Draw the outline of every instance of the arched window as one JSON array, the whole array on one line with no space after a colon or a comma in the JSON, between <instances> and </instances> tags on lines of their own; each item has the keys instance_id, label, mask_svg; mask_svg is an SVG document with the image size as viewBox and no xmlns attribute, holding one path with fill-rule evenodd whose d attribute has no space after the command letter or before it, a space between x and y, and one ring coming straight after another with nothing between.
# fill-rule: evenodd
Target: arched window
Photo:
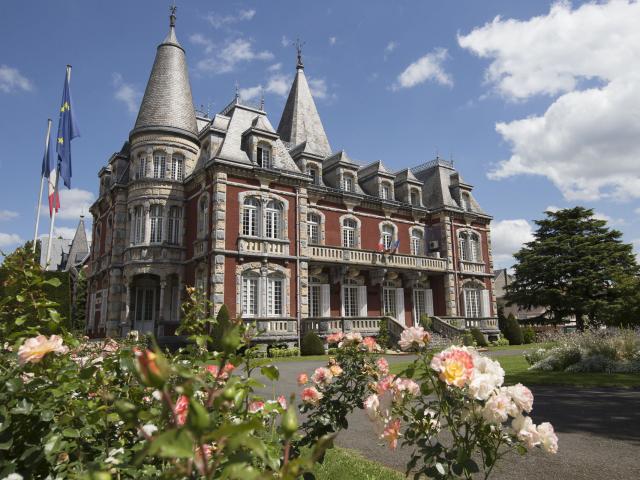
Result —
<instances>
[{"instance_id":1,"label":"arched window","mask_svg":"<svg viewBox=\"0 0 640 480\"><path fill-rule=\"evenodd\" d=\"M414 189L412 189L410 195L410 201L411 205L416 206L420 206L420 200L418 191L417 191Z\"/></svg>"},{"instance_id":2,"label":"arched window","mask_svg":"<svg viewBox=\"0 0 640 480\"><path fill-rule=\"evenodd\" d=\"M153 159L153 178L165 178L166 161L166 157L164 152L155 152Z\"/></svg>"},{"instance_id":3,"label":"arched window","mask_svg":"<svg viewBox=\"0 0 640 480\"><path fill-rule=\"evenodd\" d=\"M469 243L468 234L465 232L461 232L459 235L459 251L460 259L464 261L469 261L469 246L468 248Z\"/></svg>"},{"instance_id":4,"label":"arched window","mask_svg":"<svg viewBox=\"0 0 640 480\"><path fill-rule=\"evenodd\" d=\"M141 155L138 160L138 167L136 173L136 179L144 178L147 176L148 168L148 164L147 157Z\"/></svg>"},{"instance_id":5,"label":"arched window","mask_svg":"<svg viewBox=\"0 0 640 480\"><path fill-rule=\"evenodd\" d=\"M198 219L197 223L198 229L198 235L201 236L205 235L208 228L208 207L209 202L208 195L202 195L199 201L198 206Z\"/></svg>"},{"instance_id":6,"label":"arched window","mask_svg":"<svg viewBox=\"0 0 640 480\"><path fill-rule=\"evenodd\" d=\"M158 243L162 242L163 227L163 207L160 205L152 205L150 209L150 222L151 226L150 237L150 243Z\"/></svg>"},{"instance_id":7,"label":"arched window","mask_svg":"<svg viewBox=\"0 0 640 480\"><path fill-rule=\"evenodd\" d=\"M355 220L350 218L343 219L343 228L342 233L343 247L348 248L356 248L357 223Z\"/></svg>"},{"instance_id":8,"label":"arched window","mask_svg":"<svg viewBox=\"0 0 640 480\"><path fill-rule=\"evenodd\" d=\"M180 155L173 154L171 159L170 179L178 181L182 181L184 177L184 158Z\"/></svg>"},{"instance_id":9,"label":"arched window","mask_svg":"<svg viewBox=\"0 0 640 480\"><path fill-rule=\"evenodd\" d=\"M389 225L383 225L382 230L382 235L381 242L385 250L391 249L393 242L394 230L393 226Z\"/></svg>"},{"instance_id":10,"label":"arched window","mask_svg":"<svg viewBox=\"0 0 640 480\"><path fill-rule=\"evenodd\" d=\"M176 206L169 207L167 222L167 239L168 243L172 244L177 245L181 244L181 208Z\"/></svg>"},{"instance_id":11,"label":"arched window","mask_svg":"<svg viewBox=\"0 0 640 480\"><path fill-rule=\"evenodd\" d=\"M275 239L280 237L282 214L282 207L280 203L273 200L271 200L266 204L265 211L265 237Z\"/></svg>"},{"instance_id":12,"label":"arched window","mask_svg":"<svg viewBox=\"0 0 640 480\"><path fill-rule=\"evenodd\" d=\"M257 146L257 163L260 167L267 168L272 168L272 150L270 146L266 144L262 143Z\"/></svg>"},{"instance_id":13,"label":"arched window","mask_svg":"<svg viewBox=\"0 0 640 480\"><path fill-rule=\"evenodd\" d=\"M343 190L347 192L354 192L354 179L352 175L348 174L344 174L343 177Z\"/></svg>"},{"instance_id":14,"label":"arched window","mask_svg":"<svg viewBox=\"0 0 640 480\"><path fill-rule=\"evenodd\" d=\"M243 274L242 279L242 312L243 316L254 317L258 315L258 307L259 293L258 289L259 283L259 276L252 272Z\"/></svg>"},{"instance_id":15,"label":"arched window","mask_svg":"<svg viewBox=\"0 0 640 480\"><path fill-rule=\"evenodd\" d=\"M242 212L242 234L248 236L258 236L258 221L257 223L259 208L259 203L254 197L250 197L245 199Z\"/></svg>"},{"instance_id":16,"label":"arched window","mask_svg":"<svg viewBox=\"0 0 640 480\"><path fill-rule=\"evenodd\" d=\"M315 213L308 213L307 217L308 235L308 240L309 244L313 244L317 245L320 244L320 228L321 220L319 215Z\"/></svg>"},{"instance_id":17,"label":"arched window","mask_svg":"<svg viewBox=\"0 0 640 480\"><path fill-rule=\"evenodd\" d=\"M278 274L272 274L267 277L267 287L266 298L267 296L266 312L267 316L282 316L284 311L283 306L284 278Z\"/></svg>"},{"instance_id":18,"label":"arched window","mask_svg":"<svg viewBox=\"0 0 640 480\"><path fill-rule=\"evenodd\" d=\"M462 201L462 208L466 211L470 211L471 209L470 195L469 194L465 192L466 193L462 193L461 197Z\"/></svg>"},{"instance_id":19,"label":"arched window","mask_svg":"<svg viewBox=\"0 0 640 480\"><path fill-rule=\"evenodd\" d=\"M389 184L385 182L381 184L380 195L382 199L387 200L391 199L391 188Z\"/></svg>"},{"instance_id":20,"label":"arched window","mask_svg":"<svg viewBox=\"0 0 640 480\"><path fill-rule=\"evenodd\" d=\"M143 206L137 206L134 208L133 223L133 244L140 244L145 242L145 215Z\"/></svg>"},{"instance_id":21,"label":"arched window","mask_svg":"<svg viewBox=\"0 0 640 480\"><path fill-rule=\"evenodd\" d=\"M414 228L411 233L411 255L423 255L424 251L424 236L422 231Z\"/></svg>"},{"instance_id":22,"label":"arched window","mask_svg":"<svg viewBox=\"0 0 640 480\"><path fill-rule=\"evenodd\" d=\"M459 241L460 257L462 261L479 262L481 261L481 253L480 238L477 233L464 232L459 233Z\"/></svg>"}]
</instances>

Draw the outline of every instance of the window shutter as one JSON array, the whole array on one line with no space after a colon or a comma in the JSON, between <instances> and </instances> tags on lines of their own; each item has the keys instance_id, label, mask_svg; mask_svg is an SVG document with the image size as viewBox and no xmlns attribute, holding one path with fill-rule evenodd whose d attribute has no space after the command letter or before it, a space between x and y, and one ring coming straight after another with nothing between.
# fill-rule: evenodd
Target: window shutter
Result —
<instances>
[{"instance_id":1,"label":"window shutter","mask_svg":"<svg viewBox=\"0 0 640 480\"><path fill-rule=\"evenodd\" d=\"M425 291L425 302L427 315L432 316L434 316L433 295L433 293L432 289L428 289L426 290Z\"/></svg>"},{"instance_id":2,"label":"window shutter","mask_svg":"<svg viewBox=\"0 0 640 480\"><path fill-rule=\"evenodd\" d=\"M341 316L344 317L345 315L345 287L343 286L342 285L340 289L341 295Z\"/></svg>"},{"instance_id":3,"label":"window shutter","mask_svg":"<svg viewBox=\"0 0 640 480\"><path fill-rule=\"evenodd\" d=\"M358 286L358 299L359 315L362 317L367 317L368 313L367 302L367 286Z\"/></svg>"},{"instance_id":4,"label":"window shutter","mask_svg":"<svg viewBox=\"0 0 640 480\"><path fill-rule=\"evenodd\" d=\"M330 308L330 284L322 284L320 287L321 307L322 317L331 317Z\"/></svg>"},{"instance_id":5,"label":"window shutter","mask_svg":"<svg viewBox=\"0 0 640 480\"><path fill-rule=\"evenodd\" d=\"M397 317L396 319L400 324L405 325L405 316L404 293L404 288L396 288L396 303Z\"/></svg>"},{"instance_id":6,"label":"window shutter","mask_svg":"<svg viewBox=\"0 0 640 480\"><path fill-rule=\"evenodd\" d=\"M481 291L482 295L481 300L481 307L482 317L490 317L490 307L489 290L486 289Z\"/></svg>"},{"instance_id":7,"label":"window shutter","mask_svg":"<svg viewBox=\"0 0 640 480\"><path fill-rule=\"evenodd\" d=\"M106 321L107 299L107 290L103 288L101 295L100 321L101 326L105 326L106 325Z\"/></svg>"}]
</instances>

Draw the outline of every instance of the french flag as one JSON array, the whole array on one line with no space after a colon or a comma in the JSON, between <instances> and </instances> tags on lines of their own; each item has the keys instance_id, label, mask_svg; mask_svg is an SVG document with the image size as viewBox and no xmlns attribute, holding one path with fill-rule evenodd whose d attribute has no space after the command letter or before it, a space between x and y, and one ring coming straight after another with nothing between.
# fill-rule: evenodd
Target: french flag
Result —
<instances>
[{"instance_id":1,"label":"french flag","mask_svg":"<svg viewBox=\"0 0 640 480\"><path fill-rule=\"evenodd\" d=\"M52 216L54 208L57 214L60 207L59 195L57 189L57 169L53 164L51 157L51 151L49 143L47 143L43 159L42 168L42 175L48 179L48 195L50 216Z\"/></svg>"}]
</instances>

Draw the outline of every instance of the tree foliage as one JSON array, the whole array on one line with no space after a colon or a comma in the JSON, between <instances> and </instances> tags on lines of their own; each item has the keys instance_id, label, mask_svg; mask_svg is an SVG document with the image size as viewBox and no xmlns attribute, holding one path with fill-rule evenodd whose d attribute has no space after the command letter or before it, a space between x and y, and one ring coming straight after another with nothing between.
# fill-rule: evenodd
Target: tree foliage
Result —
<instances>
[{"instance_id":1,"label":"tree foliage","mask_svg":"<svg viewBox=\"0 0 640 480\"><path fill-rule=\"evenodd\" d=\"M621 232L607 227L606 221L595 218L593 210L579 207L546 213L546 218L535 222L539 228L534 235L534 240L528 243L516 254L515 279L507 288L507 301L525 308L546 307L553 322L558 322L571 315L575 315L578 328L583 329L587 318L590 323L616 323L614 317L625 302L623 287L638 276L638 267L631 245L623 243Z\"/></svg>"},{"instance_id":2,"label":"tree foliage","mask_svg":"<svg viewBox=\"0 0 640 480\"><path fill-rule=\"evenodd\" d=\"M510 313L506 320L506 324L504 334L507 339L510 345L519 345L523 344L524 340L523 332L521 327L514 315Z\"/></svg>"}]
</instances>

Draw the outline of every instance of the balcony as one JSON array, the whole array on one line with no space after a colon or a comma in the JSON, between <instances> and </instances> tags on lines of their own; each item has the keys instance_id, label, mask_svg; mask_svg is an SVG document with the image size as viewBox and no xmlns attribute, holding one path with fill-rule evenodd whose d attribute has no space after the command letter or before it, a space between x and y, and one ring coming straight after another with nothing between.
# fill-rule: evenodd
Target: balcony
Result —
<instances>
[{"instance_id":1,"label":"balcony","mask_svg":"<svg viewBox=\"0 0 640 480\"><path fill-rule=\"evenodd\" d=\"M262 256L289 256L289 246L290 242L288 240L274 239L269 239L250 237L241 237L238 241L238 249L239 253Z\"/></svg>"},{"instance_id":2,"label":"balcony","mask_svg":"<svg viewBox=\"0 0 640 480\"><path fill-rule=\"evenodd\" d=\"M255 339L259 342L266 341L280 341L293 340L298 338L297 322L296 319L287 317L285 318L269 318L262 317L258 318L244 318L244 322L255 327L257 331Z\"/></svg>"},{"instance_id":3,"label":"balcony","mask_svg":"<svg viewBox=\"0 0 640 480\"><path fill-rule=\"evenodd\" d=\"M321 317L317 318L308 318L302 319L301 331L303 335L310 331L316 332L319 336L326 336L333 333L340 332L359 332L364 336L373 335L377 335L379 328L379 323L382 317Z\"/></svg>"},{"instance_id":4,"label":"balcony","mask_svg":"<svg viewBox=\"0 0 640 480\"><path fill-rule=\"evenodd\" d=\"M457 330L462 331L470 329L475 327L484 332L488 332L499 331L497 318L484 318L456 317L440 317L439 320L444 322Z\"/></svg>"},{"instance_id":5,"label":"balcony","mask_svg":"<svg viewBox=\"0 0 640 480\"><path fill-rule=\"evenodd\" d=\"M460 261L460 270L462 273L481 274L487 274L485 263L474 262L464 261Z\"/></svg>"},{"instance_id":6,"label":"balcony","mask_svg":"<svg viewBox=\"0 0 640 480\"><path fill-rule=\"evenodd\" d=\"M124 257L124 262L133 262L140 261L149 262L156 261L160 262L164 261L173 262L179 262L184 260L184 252L181 246L165 244L146 244L142 245L134 245L129 247L125 250Z\"/></svg>"},{"instance_id":7,"label":"balcony","mask_svg":"<svg viewBox=\"0 0 640 480\"><path fill-rule=\"evenodd\" d=\"M333 247L310 245L309 250L311 260L369 266L395 267L398 268L437 271L446 271L446 260L432 257L427 257L397 254L391 254L337 247Z\"/></svg>"}]
</instances>

